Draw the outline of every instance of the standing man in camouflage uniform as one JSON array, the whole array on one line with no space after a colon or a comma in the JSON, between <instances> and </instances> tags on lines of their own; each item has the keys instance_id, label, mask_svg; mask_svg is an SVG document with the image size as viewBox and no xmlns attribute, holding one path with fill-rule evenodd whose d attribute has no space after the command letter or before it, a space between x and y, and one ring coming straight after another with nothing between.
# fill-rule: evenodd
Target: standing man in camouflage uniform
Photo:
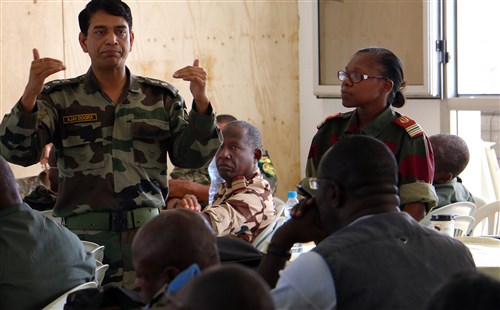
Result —
<instances>
[{"instance_id":1,"label":"standing man in camouflage uniform","mask_svg":"<svg viewBox=\"0 0 500 310\"><path fill-rule=\"evenodd\" d=\"M270 185L262 176L257 164L262 154L260 133L256 127L244 121L239 120L228 123L222 131L223 137L223 143L215 156L218 172L225 182L221 184L220 191L215 195L213 204L201 212L209 221L218 236L232 236L251 243L259 233L267 227L275 219L275 210ZM200 206L195 195L185 195L176 206L200 211Z\"/></svg>"},{"instance_id":2,"label":"standing man in camouflage uniform","mask_svg":"<svg viewBox=\"0 0 500 310\"><path fill-rule=\"evenodd\" d=\"M174 77L190 82L190 89L194 98L191 112L187 114L185 102L174 87L165 82L133 75L125 65L126 60L134 41L130 8L121 0L91 0L79 15L79 42L84 52L89 54L91 66L86 74L69 80L59 80L44 84L45 78L66 68L62 61L50 58L41 58L38 51L34 48L28 83L20 100L4 118L0 126L0 151L10 162L25 166L38 162L44 146L52 142L56 149L61 180L54 212L55 216L63 217L65 225L84 239L105 245L105 260L118 276L111 281L121 280L120 269L132 270L130 244L137 229L158 214L168 193L166 166L167 153L175 166L199 168L210 161L220 144L213 111L206 93L206 73L196 59L193 64L175 72Z\"/></svg>"}]
</instances>

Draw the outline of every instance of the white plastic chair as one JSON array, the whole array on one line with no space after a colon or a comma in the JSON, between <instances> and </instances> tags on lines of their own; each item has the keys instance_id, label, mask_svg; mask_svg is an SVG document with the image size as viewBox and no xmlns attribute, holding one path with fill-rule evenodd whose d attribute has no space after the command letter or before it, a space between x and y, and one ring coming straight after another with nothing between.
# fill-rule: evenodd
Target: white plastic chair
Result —
<instances>
[{"instance_id":1,"label":"white plastic chair","mask_svg":"<svg viewBox=\"0 0 500 310\"><path fill-rule=\"evenodd\" d=\"M475 223L472 234L473 236L490 235L500 235L500 201L494 201L483 206L477 209L473 216L475 219Z\"/></svg>"},{"instance_id":2,"label":"white plastic chair","mask_svg":"<svg viewBox=\"0 0 500 310\"><path fill-rule=\"evenodd\" d=\"M256 237L252 243L259 250L261 246L264 241L265 240L272 234L275 229L277 229L277 224L282 216L284 209L285 203L280 199L276 197L274 197L275 217L275 219Z\"/></svg>"},{"instance_id":3,"label":"white plastic chair","mask_svg":"<svg viewBox=\"0 0 500 310\"><path fill-rule=\"evenodd\" d=\"M455 222L454 237L457 237L468 236L472 230L474 225L475 220L474 217L467 215L461 215L455 217Z\"/></svg>"},{"instance_id":4,"label":"white plastic chair","mask_svg":"<svg viewBox=\"0 0 500 310\"><path fill-rule=\"evenodd\" d=\"M96 261L96 266L95 275L97 286L100 286L105 276L106 271L109 269L109 264L104 264L99 261Z\"/></svg>"},{"instance_id":5,"label":"white plastic chair","mask_svg":"<svg viewBox=\"0 0 500 310\"><path fill-rule=\"evenodd\" d=\"M449 214L459 216L464 215L473 216L476 209L476 207L474 203L463 201L465 202L457 202L450 204L444 206L436 209L436 208L432 209L420 222L423 226L430 226L430 219L432 215L439 214Z\"/></svg>"},{"instance_id":6,"label":"white plastic chair","mask_svg":"<svg viewBox=\"0 0 500 310\"><path fill-rule=\"evenodd\" d=\"M472 194L473 197L475 202L476 208L476 210L489 203L488 202L485 198L484 198L481 196Z\"/></svg>"},{"instance_id":7,"label":"white plastic chair","mask_svg":"<svg viewBox=\"0 0 500 310\"><path fill-rule=\"evenodd\" d=\"M267 246L275 232L280 226L282 226L285 221L285 218L282 216L278 218L278 219L275 223L273 229L260 240L261 241L253 245L258 249L258 250L263 251Z\"/></svg>"},{"instance_id":8,"label":"white plastic chair","mask_svg":"<svg viewBox=\"0 0 500 310\"><path fill-rule=\"evenodd\" d=\"M64 305L66 304L67 296L71 293L78 290L89 288L95 288L97 287L97 283L93 281L91 282L84 283L73 288L67 291L61 295L49 304L42 309L43 310L59 310L64 309Z\"/></svg>"},{"instance_id":9,"label":"white plastic chair","mask_svg":"<svg viewBox=\"0 0 500 310\"><path fill-rule=\"evenodd\" d=\"M95 255L95 259L100 262L102 262L103 261L104 253L105 246L96 244L96 243L88 241L82 240L82 242L87 252L94 253Z\"/></svg>"}]
</instances>

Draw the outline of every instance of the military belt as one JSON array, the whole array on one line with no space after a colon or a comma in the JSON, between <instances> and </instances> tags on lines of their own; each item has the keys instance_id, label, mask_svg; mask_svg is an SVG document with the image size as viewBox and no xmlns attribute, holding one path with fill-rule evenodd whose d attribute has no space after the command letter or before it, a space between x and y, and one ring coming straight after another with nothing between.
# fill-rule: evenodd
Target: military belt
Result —
<instances>
[{"instance_id":1,"label":"military belt","mask_svg":"<svg viewBox=\"0 0 500 310\"><path fill-rule=\"evenodd\" d=\"M101 212L95 211L63 218L63 223L69 230L88 230L113 231L120 232L133 229L138 228L145 224L145 223L159 214L159 208L141 208L127 211L115 211Z\"/></svg>"}]
</instances>

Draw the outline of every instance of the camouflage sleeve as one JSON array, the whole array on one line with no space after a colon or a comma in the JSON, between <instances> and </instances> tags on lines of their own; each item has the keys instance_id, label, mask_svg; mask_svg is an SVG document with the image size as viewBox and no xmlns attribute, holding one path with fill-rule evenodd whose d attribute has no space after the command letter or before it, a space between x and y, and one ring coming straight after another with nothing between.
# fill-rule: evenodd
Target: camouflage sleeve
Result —
<instances>
[{"instance_id":1,"label":"camouflage sleeve","mask_svg":"<svg viewBox=\"0 0 500 310\"><path fill-rule=\"evenodd\" d=\"M169 144L169 153L170 159L173 165L181 168L200 168L209 164L221 143L221 137L220 132L215 123L215 116L210 105L210 115L202 115L195 111L194 104L190 113L186 117L184 101L180 98L182 109L177 105L171 105L170 112L173 128L171 128L171 135L172 143Z\"/></svg>"},{"instance_id":2,"label":"camouflage sleeve","mask_svg":"<svg viewBox=\"0 0 500 310\"><path fill-rule=\"evenodd\" d=\"M432 149L426 135L421 131L417 136L405 135L403 140L401 141L399 158L398 162L400 191L401 205L412 202L422 202L427 203L428 210L437 204L438 198L432 183L434 175L434 159Z\"/></svg>"},{"instance_id":3,"label":"camouflage sleeve","mask_svg":"<svg viewBox=\"0 0 500 310\"><path fill-rule=\"evenodd\" d=\"M43 101L37 100L35 111L30 113L22 110L20 101L13 107L10 113L5 115L0 125L0 153L10 162L23 166L28 166L39 162L44 146L49 143L53 134L55 126L56 112Z\"/></svg>"},{"instance_id":4,"label":"camouflage sleeve","mask_svg":"<svg viewBox=\"0 0 500 310\"><path fill-rule=\"evenodd\" d=\"M424 182L418 181L417 182L406 184L400 185L400 197L402 206L407 203L414 202L421 202L426 203L427 207L426 206L427 212L438 204L438 197L432 184Z\"/></svg>"},{"instance_id":5,"label":"camouflage sleeve","mask_svg":"<svg viewBox=\"0 0 500 310\"><path fill-rule=\"evenodd\" d=\"M211 224L218 236L225 236L230 234L243 235L248 235L249 240L251 237L251 230L260 225L262 220L263 213L267 212L269 208L271 213L274 212L274 208L272 204L272 197L269 198L269 205L258 195L251 191L243 191L234 195L229 199L219 204L215 204L211 207L204 210L203 212L209 216ZM260 219L254 216L260 213ZM255 223L252 219L256 221Z\"/></svg>"}]
</instances>

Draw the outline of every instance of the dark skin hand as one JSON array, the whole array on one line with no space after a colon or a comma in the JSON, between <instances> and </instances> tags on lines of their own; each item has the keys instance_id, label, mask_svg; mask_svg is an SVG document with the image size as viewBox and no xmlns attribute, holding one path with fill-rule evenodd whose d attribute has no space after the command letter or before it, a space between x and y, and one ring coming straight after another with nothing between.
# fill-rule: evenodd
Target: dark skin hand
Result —
<instances>
[{"instance_id":1,"label":"dark skin hand","mask_svg":"<svg viewBox=\"0 0 500 310\"><path fill-rule=\"evenodd\" d=\"M303 199L296 205L292 211L292 218L283 224L274 234L271 241L272 244L284 250L290 250L295 242L308 242L312 241L319 242L329 235L321 226L319 219L319 214L314 199ZM272 254L266 254L258 268L258 273L264 278L271 288L274 288L279 277L279 272L285 265L288 259ZM298 210L300 210L300 217L297 217Z\"/></svg>"}]
</instances>

